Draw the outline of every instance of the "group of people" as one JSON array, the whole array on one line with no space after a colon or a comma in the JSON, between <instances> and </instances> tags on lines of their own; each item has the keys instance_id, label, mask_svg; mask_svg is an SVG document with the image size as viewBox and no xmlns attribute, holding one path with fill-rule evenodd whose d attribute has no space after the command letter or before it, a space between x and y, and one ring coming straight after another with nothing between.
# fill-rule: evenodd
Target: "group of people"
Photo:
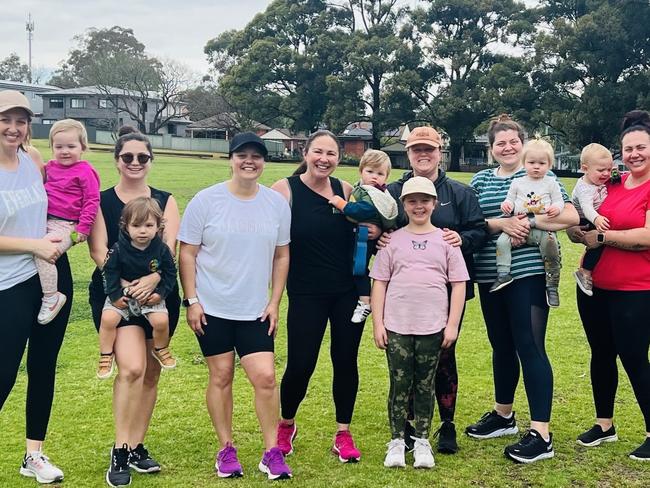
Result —
<instances>
[{"instance_id":1,"label":"group of people","mask_svg":"<svg viewBox=\"0 0 650 488\"><path fill-rule=\"evenodd\" d=\"M63 473L42 451L53 398L55 366L73 302L71 274L66 249L86 239L96 266L88 291L93 320L100 334L99 378L111 377L116 364L113 395L115 437L105 481L112 487L130 484L132 470L148 474L162 469L144 445L156 400L161 369L176 366L168 344L179 320L181 301L176 276L176 254L188 321L210 371L205 400L219 444L214 467L219 477L243 476L233 435L233 381L236 354L254 390L256 410L265 448L257 468L273 480L293 477L285 459L294 452L299 407L306 395L329 322L335 418L332 450L341 462L357 462L362 457L350 430L359 384L357 358L365 320L372 310L374 343L386 352L389 373L388 414L390 436L384 466L405 467L407 449L413 452L415 468L433 468L433 411L437 402L441 425L436 431L438 452L458 452L454 420L458 383L455 350L467 301L473 297L476 282L492 352L495 407L464 430L471 438L486 439L519 432L512 405L521 370L531 414L530 430L504 450L508 459L528 463L555 456L550 425L554 375L544 346L549 306L557 306L560 261L555 231L567 229L571 239L590 249L576 274L579 310L591 350L591 376L596 412L596 424L576 439L586 447L617 440L613 417L617 380L616 358L620 356L646 423L646 439L629 457L650 460L650 329L646 326L643 302L650 297L650 114L637 110L626 115L621 136L622 159L628 170L618 182L611 177L611 154L603 147L587 147L581 156L584 174L571 199L552 172L553 154L542 140L525 141L523 128L505 115L491 122L488 133L491 156L497 165L474 175L469 187L448 177L440 167L442 139L434 128L413 129L405 145L412 170L387 185L391 162L376 151L366 154L360 164L360 182L355 187L332 176L342 155L337 137L324 129L313 133L305 144L302 163L294 174L267 188L259 183L268 150L254 133L240 133L230 141L230 179L200 191L189 202L182 218L173 196L146 183L154 157L149 139L131 128L122 128L113 153L120 181L100 193L97 173L80 157L88 145L83 126L68 121L51 133L54 160L44 165L39 153L29 145L32 110L20 92L0 91L0 299L5 340L0 345L0 409L12 389L23 353L27 347L26 452L19 472L43 483L63 480ZM278 389L275 373L274 340L281 320L279 304L287 288L287 363ZM360 198L367 198L364 214L351 211ZM370 272L368 255L356 251L378 249Z\"/></svg>"}]
</instances>

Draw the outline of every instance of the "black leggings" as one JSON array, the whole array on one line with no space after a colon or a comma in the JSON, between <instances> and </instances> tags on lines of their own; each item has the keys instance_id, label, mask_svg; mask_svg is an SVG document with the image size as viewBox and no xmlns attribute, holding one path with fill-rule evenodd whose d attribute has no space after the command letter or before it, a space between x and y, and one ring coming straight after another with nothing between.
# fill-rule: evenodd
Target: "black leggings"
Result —
<instances>
[{"instance_id":1,"label":"black leggings","mask_svg":"<svg viewBox=\"0 0 650 488\"><path fill-rule=\"evenodd\" d=\"M648 304L650 300L650 291L623 291L603 290L594 287L592 298L578 291L577 296L578 309L591 350L590 373L597 418L613 418L615 397L618 384L618 373L616 359L618 355L627 374L644 417L646 431L650 433L650 363L648 359L650 344L650 320Z\"/></svg>"},{"instance_id":2,"label":"black leggings","mask_svg":"<svg viewBox=\"0 0 650 488\"><path fill-rule=\"evenodd\" d=\"M496 402L502 404L512 404L519 378L521 365L532 421L545 422L550 421L553 391L553 375L550 363L545 350L545 336L549 311L545 296L545 275L535 275L530 277L517 279L510 285L494 293L488 293L492 283L479 283L479 289L481 305L489 339L493 350L492 359Z\"/></svg>"},{"instance_id":3,"label":"black leggings","mask_svg":"<svg viewBox=\"0 0 650 488\"><path fill-rule=\"evenodd\" d=\"M337 423L349 424L352 418L359 382L357 363L358 351L364 324L353 324L350 320L358 299L357 290L353 289L346 293L334 295L289 295L287 321L288 349L286 369L282 378L280 391L281 395L282 418L293 419L306 394L309 381L315 368L328 319L330 323L331 342L330 351L333 368L333 394Z\"/></svg>"},{"instance_id":4,"label":"black leggings","mask_svg":"<svg viewBox=\"0 0 650 488\"><path fill-rule=\"evenodd\" d=\"M0 411L15 383L21 360L27 343L27 372L28 378L26 402L26 438L43 442L45 438L53 400L57 357L64 337L71 309L73 294L72 278L67 255L63 254L57 261L58 279L58 290L67 296L67 302L54 320L46 325L39 325L36 319L40 307L42 295L39 279L37 275L7 290L0 291L0 330L2 334L0 342Z\"/></svg>"}]
</instances>

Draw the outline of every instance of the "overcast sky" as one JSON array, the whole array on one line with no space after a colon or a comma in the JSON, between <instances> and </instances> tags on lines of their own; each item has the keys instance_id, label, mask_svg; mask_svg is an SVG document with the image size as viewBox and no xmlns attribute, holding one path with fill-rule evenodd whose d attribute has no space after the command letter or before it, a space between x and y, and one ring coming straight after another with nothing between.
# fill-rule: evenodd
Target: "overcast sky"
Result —
<instances>
[{"instance_id":1,"label":"overcast sky","mask_svg":"<svg viewBox=\"0 0 650 488\"><path fill-rule=\"evenodd\" d=\"M146 46L148 52L158 57L167 57L183 62L200 74L206 73L209 67L202 49L208 40L215 37L225 30L242 28L259 12L264 10L271 0L128 0L124 2L109 0L25 0L17 2L1 0L5 7L0 17L0 60L5 58L12 52L16 52L26 64L28 57L28 47L25 23L30 12L35 25L32 53L33 67L54 70L74 45L72 38L91 27L104 28L116 25L133 29L136 38Z\"/></svg>"}]
</instances>

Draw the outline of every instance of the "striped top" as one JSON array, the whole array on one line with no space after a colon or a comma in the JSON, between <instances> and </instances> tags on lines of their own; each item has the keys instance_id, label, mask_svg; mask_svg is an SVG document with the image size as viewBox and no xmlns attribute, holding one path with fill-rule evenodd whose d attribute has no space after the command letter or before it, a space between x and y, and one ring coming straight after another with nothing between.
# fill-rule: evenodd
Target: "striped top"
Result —
<instances>
[{"instance_id":1,"label":"striped top","mask_svg":"<svg viewBox=\"0 0 650 488\"><path fill-rule=\"evenodd\" d=\"M469 184L477 190L480 207L484 214L486 219L499 218L502 214L500 207L501 203L505 200L512 180L527 175L523 168L512 175L505 177L497 176L497 168L489 168L476 173ZM526 277L544 273L544 267L538 246L523 245L512 249L512 257L511 274L515 280ZM499 234L490 234L486 244L478 251L474 255L475 264L476 282L483 283L495 281L497 275L496 268L496 242ZM562 183L558 181L564 202L570 202L570 199ZM550 170L547 175L557 178Z\"/></svg>"}]
</instances>

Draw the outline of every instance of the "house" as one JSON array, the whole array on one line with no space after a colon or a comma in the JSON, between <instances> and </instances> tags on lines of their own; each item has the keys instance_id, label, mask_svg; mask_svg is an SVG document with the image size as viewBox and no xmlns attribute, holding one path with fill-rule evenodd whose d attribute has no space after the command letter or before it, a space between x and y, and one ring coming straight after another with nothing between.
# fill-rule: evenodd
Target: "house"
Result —
<instances>
[{"instance_id":1,"label":"house","mask_svg":"<svg viewBox=\"0 0 650 488\"><path fill-rule=\"evenodd\" d=\"M360 158L367 149L371 148L372 144L372 132L367 129L354 127L356 128L351 128L345 129L343 133L339 135L339 138L343 147L343 154L346 156L350 156L356 158Z\"/></svg>"},{"instance_id":2,"label":"house","mask_svg":"<svg viewBox=\"0 0 650 488\"><path fill-rule=\"evenodd\" d=\"M41 121L43 109L43 101L41 94L54 91L60 89L54 86L19 82L4 80L0 80L0 91L7 90L14 90L19 91L26 96L35 115L33 122L40 123Z\"/></svg>"},{"instance_id":3,"label":"house","mask_svg":"<svg viewBox=\"0 0 650 488\"><path fill-rule=\"evenodd\" d=\"M152 132L152 126L156 112L163 102L156 94L149 94L145 100L137 99L132 92L128 92L117 88L101 88L94 86L87 86L46 92L41 94L43 101L43 109L42 124L52 124L58 120L72 118L80 121L88 127L111 130L127 124L138 128L138 121L127 112L138 113L140 108L144 110L144 120L147 132ZM170 104L162 114L163 118L172 117L156 132L160 134L170 134L176 136L185 136L186 128L191 122L188 116L184 115L186 111L182 104Z\"/></svg>"},{"instance_id":4,"label":"house","mask_svg":"<svg viewBox=\"0 0 650 488\"><path fill-rule=\"evenodd\" d=\"M260 137L264 140L268 140L282 142L284 145L284 154L289 157L300 157L303 149L308 138L302 131L294 135L289 129L279 128L281 129L273 129Z\"/></svg>"},{"instance_id":5,"label":"house","mask_svg":"<svg viewBox=\"0 0 650 488\"><path fill-rule=\"evenodd\" d=\"M199 121L193 122L188 125L186 130L190 138L215 139L223 139L228 140L234 135L242 131L242 125L251 125L258 136L262 136L272 129L270 127L255 121L245 121L239 114L224 112Z\"/></svg>"},{"instance_id":6,"label":"house","mask_svg":"<svg viewBox=\"0 0 650 488\"><path fill-rule=\"evenodd\" d=\"M382 147L381 150L387 153L391 161L392 168L410 169L410 162L409 162L405 145L411 131L408 125L400 126L401 136L399 132L392 134L392 138L399 136L399 140L392 144ZM441 131L442 144L441 153L441 164L444 168L448 165L450 157L448 148L449 144L449 139L446 133Z\"/></svg>"}]
</instances>

